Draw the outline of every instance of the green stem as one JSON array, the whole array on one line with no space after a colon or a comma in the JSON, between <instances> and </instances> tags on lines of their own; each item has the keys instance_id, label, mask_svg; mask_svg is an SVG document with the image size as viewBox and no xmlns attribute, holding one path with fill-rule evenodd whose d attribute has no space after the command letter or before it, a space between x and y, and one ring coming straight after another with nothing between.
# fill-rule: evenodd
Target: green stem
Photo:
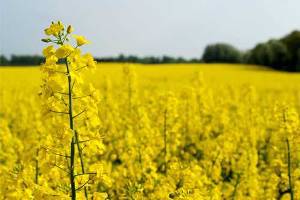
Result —
<instances>
[{"instance_id":1,"label":"green stem","mask_svg":"<svg viewBox=\"0 0 300 200\"><path fill-rule=\"evenodd\" d=\"M68 77L68 91L69 109L69 119L70 129L72 129L74 134L72 138L70 149L71 149L70 156L70 176L71 192L71 196L72 200L76 200L76 189L74 172L75 164L75 146L76 140L74 130L75 132L74 126L73 117L73 113L72 94L72 90L71 88L72 80L68 63L67 58L65 59Z\"/></svg>"},{"instance_id":2,"label":"green stem","mask_svg":"<svg viewBox=\"0 0 300 200\"><path fill-rule=\"evenodd\" d=\"M290 199L293 200L294 200L294 194L292 182L291 169L292 171L291 166L291 155L290 148L290 144L288 139L286 139L288 154L288 173L289 183L289 187Z\"/></svg>"},{"instance_id":3,"label":"green stem","mask_svg":"<svg viewBox=\"0 0 300 200\"><path fill-rule=\"evenodd\" d=\"M75 130L74 125L74 119L76 116L74 118L73 113L73 99L72 90L75 82L72 83L72 78L70 72L70 68L68 62L67 57L65 58L66 70L67 68L68 84L68 93L63 93L68 96L69 105L68 103L69 111L67 114L69 115L69 122L70 128L73 132L73 135L70 147L70 174L71 194L71 198L72 200L76 200L76 187L75 178L76 176L74 171L75 169L75 160L76 154L75 149L75 145L76 143L77 147L81 164L82 173L84 174L85 172L83 158L82 154L82 150L79 143L79 139L78 132ZM59 35L58 38L59 42L57 44L63 45L66 39L67 35L62 39L61 35ZM86 199L88 199L88 194L87 189L88 188L84 187L85 195ZM77 45L75 49L78 47Z\"/></svg>"},{"instance_id":4,"label":"green stem","mask_svg":"<svg viewBox=\"0 0 300 200\"><path fill-rule=\"evenodd\" d=\"M75 129L75 135L77 147L79 155L81 166L82 174L85 174L85 170L84 163L83 159L82 150L80 146L78 133ZM88 200L88 193L87 188L88 187L84 186L85 198Z\"/></svg>"},{"instance_id":5,"label":"green stem","mask_svg":"<svg viewBox=\"0 0 300 200\"><path fill-rule=\"evenodd\" d=\"M236 184L235 182L234 190L232 195L232 199L235 200L236 198L237 188L240 182L240 174L238 174L237 177Z\"/></svg>"},{"instance_id":6,"label":"green stem","mask_svg":"<svg viewBox=\"0 0 300 200\"><path fill-rule=\"evenodd\" d=\"M74 172L75 162L74 163L75 159L75 140L73 136L72 138L71 144L71 148L70 165L70 176L71 192L71 198L72 200L76 200L76 188Z\"/></svg>"},{"instance_id":7,"label":"green stem","mask_svg":"<svg viewBox=\"0 0 300 200\"><path fill-rule=\"evenodd\" d=\"M39 170L39 164L38 159L39 153L39 149L37 149L36 152L35 168L35 173L36 171L35 176L35 183L38 184L38 180Z\"/></svg>"}]
</instances>

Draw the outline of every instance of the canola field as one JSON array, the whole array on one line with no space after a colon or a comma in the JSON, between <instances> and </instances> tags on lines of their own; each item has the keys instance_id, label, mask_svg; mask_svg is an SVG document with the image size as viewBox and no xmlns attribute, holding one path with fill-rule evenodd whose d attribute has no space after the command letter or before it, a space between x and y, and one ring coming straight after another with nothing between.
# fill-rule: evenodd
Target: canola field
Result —
<instances>
[{"instance_id":1,"label":"canola field","mask_svg":"<svg viewBox=\"0 0 300 200\"><path fill-rule=\"evenodd\" d=\"M300 131L299 127L300 99L300 74L277 72L254 66L219 64L176 64L156 65L116 64L98 64L94 72L83 73L85 83L92 83L99 92L97 96L98 101L88 101L82 100L82 104L96 106L96 111L86 116L91 122L82 126L87 127L78 131L95 131L96 125L98 137L93 137L96 142L89 146L81 139L82 145L78 152L84 154L85 161L90 166L85 169L74 168L77 199L124 199L133 200L146 199L157 200L180 199L203 200L255 200L300 199ZM65 161L68 157L63 152L70 149L64 149L64 140L68 135L65 127L58 128L54 125L64 117L56 113L59 117L50 120L43 107L45 99L40 97L43 85L40 67L1 67L0 72L0 199L70 199L69 175L70 163ZM61 146L59 152L51 146L50 141ZM78 167L81 161L78 157L74 162ZM56 140L49 136L57 132ZM98 120L94 120L91 116L96 114ZM93 89L85 88L82 93ZM93 174L94 169L98 174ZM80 109L75 112L80 113Z\"/></svg>"}]
</instances>

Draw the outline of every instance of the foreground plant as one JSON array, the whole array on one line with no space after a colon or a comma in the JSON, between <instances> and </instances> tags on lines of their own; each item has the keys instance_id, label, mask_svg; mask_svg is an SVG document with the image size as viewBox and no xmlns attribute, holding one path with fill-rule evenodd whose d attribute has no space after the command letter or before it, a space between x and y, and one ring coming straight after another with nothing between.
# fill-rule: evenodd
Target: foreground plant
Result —
<instances>
[{"instance_id":1,"label":"foreground plant","mask_svg":"<svg viewBox=\"0 0 300 200\"><path fill-rule=\"evenodd\" d=\"M41 68L43 73L43 82L41 94L43 101L43 115L49 119L47 125L55 130L48 134L43 148L47 154L48 160L51 166L58 169L67 176L62 176L52 177L57 184L53 186L55 195L63 197L71 196L72 200L85 198L86 199L104 199L106 194L102 193L91 193L96 190L97 182L101 179L103 170L96 157L103 153L104 148L99 130L100 126L100 121L98 117L98 111L97 104L99 101L99 94L91 84L86 85L82 78L82 71L96 68L96 63L91 54L82 54L79 48L90 42L82 36L72 35L76 42L75 47L69 42L73 29L70 25L66 28L60 21L53 23L45 30L45 34L50 37L41 41L52 44L43 49L43 55L47 58ZM64 63L62 65L57 63Z\"/></svg>"},{"instance_id":2,"label":"foreground plant","mask_svg":"<svg viewBox=\"0 0 300 200\"><path fill-rule=\"evenodd\" d=\"M284 133L285 138L287 153L286 152L287 156L287 167L288 185L287 190L282 192L282 194L288 193L290 195L290 199L293 200L295 199L294 194L293 182L292 177L292 170L291 145L291 141L297 140L297 138L295 138L295 134L297 131L299 120L298 122L298 117L297 113L289 110L287 106L283 111L283 122L285 135Z\"/></svg>"}]
</instances>

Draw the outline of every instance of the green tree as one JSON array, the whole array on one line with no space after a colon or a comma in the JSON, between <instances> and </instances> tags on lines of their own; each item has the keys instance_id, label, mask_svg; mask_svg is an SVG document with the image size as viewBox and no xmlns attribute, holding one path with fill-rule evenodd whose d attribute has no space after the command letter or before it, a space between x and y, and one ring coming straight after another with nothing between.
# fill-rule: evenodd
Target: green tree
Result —
<instances>
[{"instance_id":1,"label":"green tree","mask_svg":"<svg viewBox=\"0 0 300 200\"><path fill-rule=\"evenodd\" d=\"M288 66L289 62L289 53L287 48L281 41L277 40L271 40L266 43L261 43L257 45L250 51L246 54L245 62L251 64L269 66L275 69L282 70L289 70Z\"/></svg>"},{"instance_id":2,"label":"green tree","mask_svg":"<svg viewBox=\"0 0 300 200\"><path fill-rule=\"evenodd\" d=\"M220 63L224 62L225 63L240 63L242 60L242 53L237 49L233 46L229 44L222 43L218 43L216 44L208 45L205 49L202 58L202 60L207 63L214 63L212 62Z\"/></svg>"},{"instance_id":3,"label":"green tree","mask_svg":"<svg viewBox=\"0 0 300 200\"><path fill-rule=\"evenodd\" d=\"M297 66L299 66L300 64L300 54L298 53L300 49L300 31L297 31L295 30L281 39L281 42L287 47L289 54L289 58L288 65L290 66L290 70L295 71L297 70Z\"/></svg>"},{"instance_id":4,"label":"green tree","mask_svg":"<svg viewBox=\"0 0 300 200\"><path fill-rule=\"evenodd\" d=\"M9 65L9 61L4 55L0 55L0 66L2 66Z\"/></svg>"}]
</instances>

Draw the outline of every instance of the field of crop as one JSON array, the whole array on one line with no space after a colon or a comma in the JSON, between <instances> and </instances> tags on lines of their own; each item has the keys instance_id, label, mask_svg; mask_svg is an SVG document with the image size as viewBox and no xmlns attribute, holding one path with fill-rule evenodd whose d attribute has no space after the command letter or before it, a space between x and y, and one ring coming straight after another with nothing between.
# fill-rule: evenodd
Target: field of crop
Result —
<instances>
[{"instance_id":1,"label":"field of crop","mask_svg":"<svg viewBox=\"0 0 300 200\"><path fill-rule=\"evenodd\" d=\"M291 193L295 199L300 199L300 136L299 123L300 101L300 74L293 74L271 71L252 66L216 64L166 65L98 64L94 73L84 73L84 81L88 83L92 82L100 95L97 104L99 121L92 123L97 123L101 142L91 147L82 141L82 151L88 164L97 172L98 184L93 184L91 174L76 177L77 199L84 199L85 189L93 199L205 199L216 200L220 199L254 200L291 199ZM69 199L68 171L65 167L63 149L59 152L51 148L51 134L62 131L54 127L55 119L49 121L48 117L43 111L43 98L39 97L42 83L40 69L36 67L2 67L0 71L0 193L1 199ZM63 142L64 136L58 134L57 143ZM80 170L74 170L80 175ZM81 161L76 160L75 165Z\"/></svg>"}]
</instances>

